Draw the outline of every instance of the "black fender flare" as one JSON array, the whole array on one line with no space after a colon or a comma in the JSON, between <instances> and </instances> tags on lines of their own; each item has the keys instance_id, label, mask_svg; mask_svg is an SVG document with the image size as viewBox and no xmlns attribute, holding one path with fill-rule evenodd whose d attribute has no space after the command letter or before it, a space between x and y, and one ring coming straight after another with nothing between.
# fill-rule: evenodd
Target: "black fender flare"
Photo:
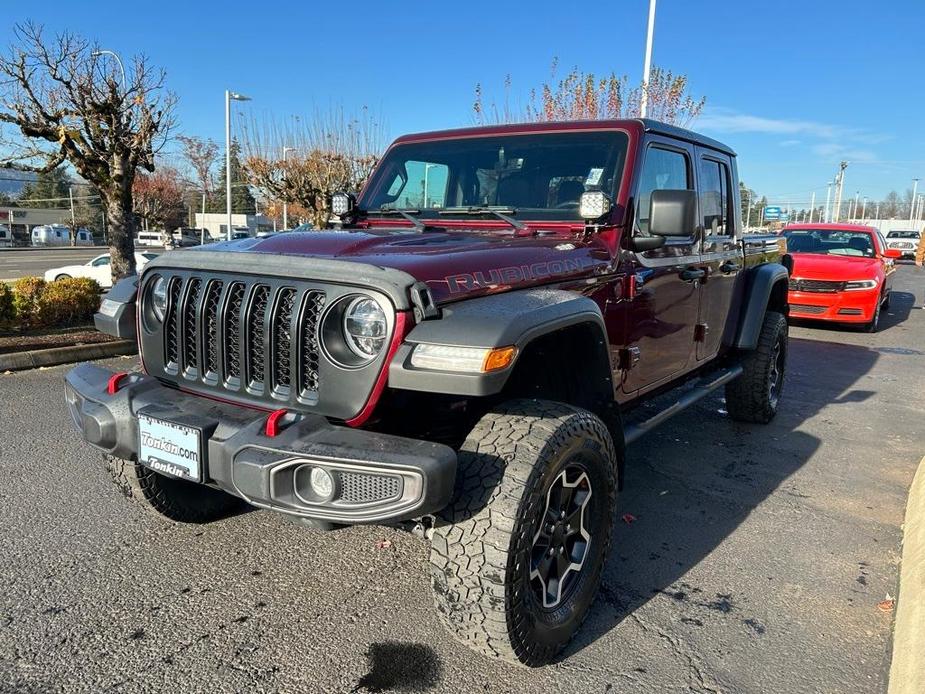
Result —
<instances>
[{"instance_id":1,"label":"black fender flare","mask_svg":"<svg viewBox=\"0 0 925 694\"><path fill-rule=\"evenodd\" d=\"M750 271L746 287L746 295L744 303L744 310L738 328L734 345L737 349L750 351L756 348L766 312L776 286L780 283L784 284L785 299L787 284L789 280L789 273L786 267L780 263L767 263L759 266Z\"/></svg>"},{"instance_id":2,"label":"black fender flare","mask_svg":"<svg viewBox=\"0 0 925 694\"><path fill-rule=\"evenodd\" d=\"M486 348L516 346L520 355L529 343L537 338L578 324L589 323L597 328L609 363L610 358L605 325L600 308L593 300L575 292L556 289L534 288L465 300L443 306L441 318L421 322L411 330L397 351L389 367L388 386L396 389L470 396L484 396L497 394L503 389L518 360L504 369L488 373L464 373L415 368L411 363L412 352L417 345L423 343L453 346ZM608 376L612 377L612 363Z\"/></svg>"}]
</instances>

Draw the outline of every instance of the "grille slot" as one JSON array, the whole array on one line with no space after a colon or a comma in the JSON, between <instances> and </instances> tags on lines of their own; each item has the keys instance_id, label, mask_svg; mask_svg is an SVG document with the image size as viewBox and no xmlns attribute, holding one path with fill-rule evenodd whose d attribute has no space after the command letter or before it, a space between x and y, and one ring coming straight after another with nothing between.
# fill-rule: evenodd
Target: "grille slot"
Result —
<instances>
[{"instance_id":1,"label":"grille slot","mask_svg":"<svg viewBox=\"0 0 925 694\"><path fill-rule=\"evenodd\" d=\"M226 378L239 381L241 374L241 310L243 305L245 293L245 285L240 282L233 282L229 288L227 301L224 310L224 357Z\"/></svg>"},{"instance_id":2,"label":"grille slot","mask_svg":"<svg viewBox=\"0 0 925 694\"><path fill-rule=\"evenodd\" d=\"M398 497L401 492L401 480L398 476L369 474L354 472L338 471L340 494L339 500L345 503L354 504L369 503L390 500Z\"/></svg>"},{"instance_id":3,"label":"grille slot","mask_svg":"<svg viewBox=\"0 0 925 694\"><path fill-rule=\"evenodd\" d=\"M318 324L319 318L325 303L325 293L318 291L309 291L306 296L300 327L301 334L299 343L301 347L300 362L300 387L303 397L317 395L319 388L319 357Z\"/></svg>"},{"instance_id":4,"label":"grille slot","mask_svg":"<svg viewBox=\"0 0 925 694\"><path fill-rule=\"evenodd\" d=\"M203 282L197 278L191 278L188 284L184 304L182 308L182 337L181 341L183 354L183 365L185 369L196 370L199 364L198 355L197 307Z\"/></svg>"},{"instance_id":5,"label":"grille slot","mask_svg":"<svg viewBox=\"0 0 925 694\"><path fill-rule=\"evenodd\" d=\"M247 322L248 331L246 356L247 368L247 375L251 387L261 389L265 379L265 354L266 340L265 319L270 296L270 288L265 285L256 285L251 299Z\"/></svg>"},{"instance_id":6,"label":"grille slot","mask_svg":"<svg viewBox=\"0 0 925 694\"><path fill-rule=\"evenodd\" d=\"M272 322L274 352L272 362L274 374L273 385L275 389L288 391L292 381L292 322L293 312L296 296L296 290L292 288L282 288L278 294Z\"/></svg>"},{"instance_id":7,"label":"grille slot","mask_svg":"<svg viewBox=\"0 0 925 694\"><path fill-rule=\"evenodd\" d=\"M165 320L165 346L166 364L169 369L176 370L179 359L179 324L182 311L179 303L182 281L178 278L170 279L169 294L168 315Z\"/></svg>"},{"instance_id":8,"label":"grille slot","mask_svg":"<svg viewBox=\"0 0 925 694\"><path fill-rule=\"evenodd\" d=\"M205 336L205 369L207 374L214 375L218 374L219 368L219 357L218 353L219 341L219 311L223 285L221 281L213 280L208 283L203 308L203 313Z\"/></svg>"}]
</instances>

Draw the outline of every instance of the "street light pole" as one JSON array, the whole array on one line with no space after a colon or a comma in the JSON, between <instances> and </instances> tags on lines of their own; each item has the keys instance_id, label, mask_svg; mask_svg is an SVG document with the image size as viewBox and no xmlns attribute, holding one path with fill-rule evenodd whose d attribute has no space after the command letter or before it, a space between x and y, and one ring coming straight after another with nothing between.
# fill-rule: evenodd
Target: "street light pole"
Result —
<instances>
[{"instance_id":1,"label":"street light pole","mask_svg":"<svg viewBox=\"0 0 925 694\"><path fill-rule=\"evenodd\" d=\"M283 230L289 230L288 219L288 204L285 199L283 202ZM286 174L286 166L287 156L290 151L295 151L295 148L283 146L283 159L284 177Z\"/></svg>"},{"instance_id":2,"label":"street light pole","mask_svg":"<svg viewBox=\"0 0 925 694\"><path fill-rule=\"evenodd\" d=\"M832 187L832 181L827 184L827 193L825 206L824 217L824 222L829 223L831 219L830 212L830 198Z\"/></svg>"},{"instance_id":3,"label":"street light pole","mask_svg":"<svg viewBox=\"0 0 925 694\"><path fill-rule=\"evenodd\" d=\"M428 183L429 169L438 166L437 164L425 164L424 177L424 182L423 201L422 208L427 210L427 205Z\"/></svg>"},{"instance_id":4,"label":"street light pole","mask_svg":"<svg viewBox=\"0 0 925 694\"><path fill-rule=\"evenodd\" d=\"M913 206L914 209L914 202L916 198L918 184L919 180L918 178L913 178L914 184L912 196ZM914 221L913 220L913 210L910 211L910 222Z\"/></svg>"},{"instance_id":5,"label":"street light pole","mask_svg":"<svg viewBox=\"0 0 925 694\"><path fill-rule=\"evenodd\" d=\"M815 200L816 194L813 190L812 195L809 216L809 222L811 223L813 222L814 212Z\"/></svg>"},{"instance_id":6,"label":"street light pole","mask_svg":"<svg viewBox=\"0 0 925 694\"><path fill-rule=\"evenodd\" d=\"M857 215L857 208L859 200L859 191L856 191L856 195L854 201L852 213L851 217L856 219Z\"/></svg>"},{"instance_id":7,"label":"street light pole","mask_svg":"<svg viewBox=\"0 0 925 694\"><path fill-rule=\"evenodd\" d=\"M118 54L113 51L104 49L95 51L91 54L94 58L104 54L112 56L117 62L121 71L123 92L127 92L127 86L125 70L121 59Z\"/></svg>"},{"instance_id":8,"label":"street light pole","mask_svg":"<svg viewBox=\"0 0 925 694\"><path fill-rule=\"evenodd\" d=\"M226 89L225 94L225 124L226 146L226 196L227 230L226 239L230 241L233 237L232 228L232 185L231 162L231 118L230 103L232 100L241 101L248 101L250 98Z\"/></svg>"},{"instance_id":9,"label":"street light pole","mask_svg":"<svg viewBox=\"0 0 925 694\"><path fill-rule=\"evenodd\" d=\"M861 216L862 220L866 218L866 213L867 199L866 195L863 199L862 214Z\"/></svg>"},{"instance_id":10,"label":"street light pole","mask_svg":"<svg viewBox=\"0 0 925 694\"><path fill-rule=\"evenodd\" d=\"M651 59L653 43L656 6L656 0L650 0L648 19L647 35L644 65L642 88L640 100L640 117L645 118L647 114L648 90L651 66Z\"/></svg>"}]
</instances>

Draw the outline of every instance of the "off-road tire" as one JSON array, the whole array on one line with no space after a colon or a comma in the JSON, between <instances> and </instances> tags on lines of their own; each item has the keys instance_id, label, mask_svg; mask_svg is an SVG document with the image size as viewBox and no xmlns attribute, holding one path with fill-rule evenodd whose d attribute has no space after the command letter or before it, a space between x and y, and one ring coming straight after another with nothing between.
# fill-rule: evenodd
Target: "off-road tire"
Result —
<instances>
[{"instance_id":1,"label":"off-road tire","mask_svg":"<svg viewBox=\"0 0 925 694\"><path fill-rule=\"evenodd\" d=\"M726 385L725 391L727 412L731 418L738 421L765 424L771 421L777 413L783 383L786 364L788 337L788 327L786 319L780 312L768 311L765 315L756 349L746 354L742 360L743 374ZM771 380L775 366L775 361L779 376L776 380L776 388L772 388Z\"/></svg>"},{"instance_id":2,"label":"off-road tire","mask_svg":"<svg viewBox=\"0 0 925 694\"><path fill-rule=\"evenodd\" d=\"M535 400L516 400L505 403L480 419L460 448L455 499L441 514L434 528L430 559L436 608L453 636L478 652L515 663L538 666L549 662L562 650L581 625L596 594L610 542L618 485L618 455L606 425L589 411L554 402ZM582 517L592 529L581 569L571 578L570 589L555 607L544 608L531 580L531 557L539 524L547 522L548 492L567 468L570 472L576 465L584 468L592 490Z\"/></svg>"},{"instance_id":3,"label":"off-road tire","mask_svg":"<svg viewBox=\"0 0 925 694\"><path fill-rule=\"evenodd\" d=\"M242 504L238 498L216 489L163 475L133 461L106 455L104 459L107 469L116 485L124 495L151 511L174 521L190 523L204 523L226 516Z\"/></svg>"}]
</instances>

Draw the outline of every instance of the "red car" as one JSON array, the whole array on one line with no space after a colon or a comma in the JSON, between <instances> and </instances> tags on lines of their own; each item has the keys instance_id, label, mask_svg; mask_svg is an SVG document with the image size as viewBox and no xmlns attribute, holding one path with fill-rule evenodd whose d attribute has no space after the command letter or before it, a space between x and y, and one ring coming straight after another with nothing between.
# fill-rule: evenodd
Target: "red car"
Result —
<instances>
[{"instance_id":1,"label":"red car","mask_svg":"<svg viewBox=\"0 0 925 694\"><path fill-rule=\"evenodd\" d=\"M783 231L793 262L789 287L790 316L794 318L863 324L870 333L877 330L881 309L889 307L895 259L900 257L900 251L887 249L885 240L877 229L869 226L842 224L806 224L788 226Z\"/></svg>"}]
</instances>

